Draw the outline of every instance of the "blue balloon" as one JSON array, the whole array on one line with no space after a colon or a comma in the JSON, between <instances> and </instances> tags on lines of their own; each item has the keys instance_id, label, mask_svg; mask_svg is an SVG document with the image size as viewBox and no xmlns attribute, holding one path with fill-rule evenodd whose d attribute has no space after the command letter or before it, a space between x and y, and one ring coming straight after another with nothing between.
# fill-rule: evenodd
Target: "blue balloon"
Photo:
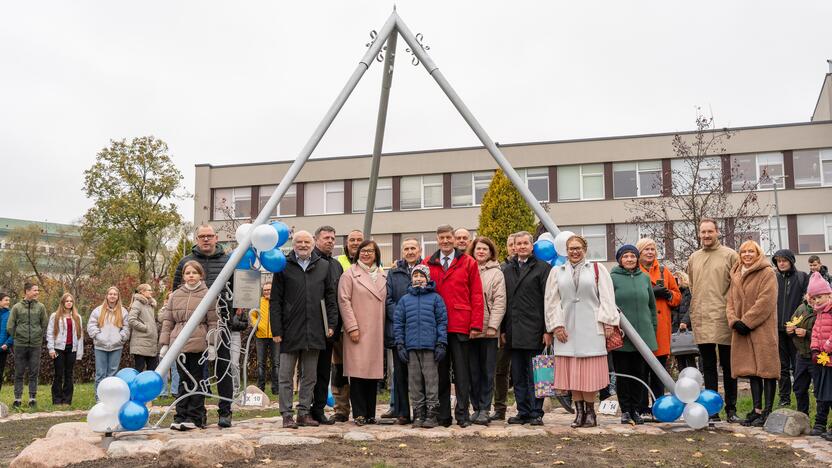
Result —
<instances>
[{"instance_id":1,"label":"blue balloon","mask_svg":"<svg viewBox=\"0 0 832 468\"><path fill-rule=\"evenodd\" d=\"M328 390L328 394L327 398L326 405L332 408L336 407L335 406L335 400L331 390L331 385Z\"/></svg>"},{"instance_id":2,"label":"blue balloon","mask_svg":"<svg viewBox=\"0 0 832 468\"><path fill-rule=\"evenodd\" d=\"M257 259L257 254L253 248L249 248L244 254L237 266L236 269L241 270L248 270L253 268L255 263Z\"/></svg>"},{"instance_id":3,"label":"blue balloon","mask_svg":"<svg viewBox=\"0 0 832 468\"><path fill-rule=\"evenodd\" d=\"M672 422L678 419L682 414L686 405L674 395L665 395L657 398L652 407L652 412L656 420L663 422Z\"/></svg>"},{"instance_id":4,"label":"blue balloon","mask_svg":"<svg viewBox=\"0 0 832 468\"><path fill-rule=\"evenodd\" d=\"M129 386L131 383L139 373L136 369L130 368L123 368L117 372L116 377L117 377L125 381Z\"/></svg>"},{"instance_id":5,"label":"blue balloon","mask_svg":"<svg viewBox=\"0 0 832 468\"><path fill-rule=\"evenodd\" d=\"M560 266L566 263L566 257L558 255L556 255L556 257L551 260L550 264L554 267Z\"/></svg>"},{"instance_id":6,"label":"blue balloon","mask_svg":"<svg viewBox=\"0 0 832 468\"><path fill-rule=\"evenodd\" d=\"M556 258L557 254L555 250L554 244L550 241L546 239L540 239L534 243L534 253L537 258L547 262L555 258Z\"/></svg>"},{"instance_id":7,"label":"blue balloon","mask_svg":"<svg viewBox=\"0 0 832 468\"><path fill-rule=\"evenodd\" d=\"M164 384L161 376L155 371L148 370L138 374L129 385L131 396L131 400L144 403L151 401L157 397L161 392Z\"/></svg>"},{"instance_id":8,"label":"blue balloon","mask_svg":"<svg viewBox=\"0 0 832 468\"><path fill-rule=\"evenodd\" d=\"M260 261L262 266L267 270L273 273L279 273L286 267L286 258L282 251L278 248L276 248L271 250L260 253Z\"/></svg>"},{"instance_id":9,"label":"blue balloon","mask_svg":"<svg viewBox=\"0 0 832 468\"><path fill-rule=\"evenodd\" d=\"M288 226L284 223L279 221L275 221L270 224L278 233L278 241L276 247L279 247L286 243L289 238L290 230Z\"/></svg>"},{"instance_id":10,"label":"blue balloon","mask_svg":"<svg viewBox=\"0 0 832 468\"><path fill-rule=\"evenodd\" d=\"M128 431L135 431L143 428L147 423L149 415L149 411L145 405L132 400L127 402L120 408L118 416L119 422L124 429Z\"/></svg>"},{"instance_id":11,"label":"blue balloon","mask_svg":"<svg viewBox=\"0 0 832 468\"><path fill-rule=\"evenodd\" d=\"M720 412L724 403L723 399L719 393L714 390L701 390L700 395L696 401L705 407L710 417Z\"/></svg>"}]
</instances>

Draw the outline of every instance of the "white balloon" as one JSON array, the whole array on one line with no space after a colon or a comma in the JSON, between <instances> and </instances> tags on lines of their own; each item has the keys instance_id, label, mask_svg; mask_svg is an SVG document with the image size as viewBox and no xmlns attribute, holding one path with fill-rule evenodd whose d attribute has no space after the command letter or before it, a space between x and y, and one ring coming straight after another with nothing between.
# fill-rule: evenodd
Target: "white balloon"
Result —
<instances>
[{"instance_id":1,"label":"white balloon","mask_svg":"<svg viewBox=\"0 0 832 468\"><path fill-rule=\"evenodd\" d=\"M237 227L235 234L235 238L238 243L242 243L245 236L248 235L252 228L252 225L249 223L244 223Z\"/></svg>"},{"instance_id":2,"label":"white balloon","mask_svg":"<svg viewBox=\"0 0 832 468\"><path fill-rule=\"evenodd\" d=\"M699 403L693 402L686 405L682 416L684 420L691 428L698 429L705 428L708 424L709 417L707 409Z\"/></svg>"},{"instance_id":3,"label":"white balloon","mask_svg":"<svg viewBox=\"0 0 832 468\"><path fill-rule=\"evenodd\" d=\"M687 404L695 402L698 398L700 393L700 384L691 378L685 377L677 380L675 387L675 395L682 402Z\"/></svg>"},{"instance_id":4,"label":"white balloon","mask_svg":"<svg viewBox=\"0 0 832 468\"><path fill-rule=\"evenodd\" d=\"M120 378L116 377L107 377L100 382L97 389L98 400L105 405L109 409L113 410L117 416L122 405L130 400L130 390L128 384Z\"/></svg>"},{"instance_id":5,"label":"white balloon","mask_svg":"<svg viewBox=\"0 0 832 468\"><path fill-rule=\"evenodd\" d=\"M87 422L91 430L95 432L100 432L104 433L109 432L114 432L118 430L120 426L118 415L119 409L114 409L101 402L92 407L88 413L87 418Z\"/></svg>"},{"instance_id":6,"label":"white balloon","mask_svg":"<svg viewBox=\"0 0 832 468\"><path fill-rule=\"evenodd\" d=\"M555 239L550 232L546 231L546 232L541 233L537 240L548 240L554 244L555 243Z\"/></svg>"},{"instance_id":7,"label":"white balloon","mask_svg":"<svg viewBox=\"0 0 832 468\"><path fill-rule=\"evenodd\" d=\"M252 233L251 240L252 244L258 251L263 252L274 249L276 247L278 240L278 233L271 225L265 224L267 225L260 225L255 228Z\"/></svg>"},{"instance_id":8,"label":"white balloon","mask_svg":"<svg viewBox=\"0 0 832 468\"><path fill-rule=\"evenodd\" d=\"M679 379L686 378L690 378L696 381L700 386L704 385L704 379L702 373L695 367L687 367L680 372L678 376Z\"/></svg>"},{"instance_id":9,"label":"white balloon","mask_svg":"<svg viewBox=\"0 0 832 468\"><path fill-rule=\"evenodd\" d=\"M554 244L556 252L561 256L566 256L566 246L567 240L571 237L575 235L572 231L562 231L554 238Z\"/></svg>"}]
</instances>

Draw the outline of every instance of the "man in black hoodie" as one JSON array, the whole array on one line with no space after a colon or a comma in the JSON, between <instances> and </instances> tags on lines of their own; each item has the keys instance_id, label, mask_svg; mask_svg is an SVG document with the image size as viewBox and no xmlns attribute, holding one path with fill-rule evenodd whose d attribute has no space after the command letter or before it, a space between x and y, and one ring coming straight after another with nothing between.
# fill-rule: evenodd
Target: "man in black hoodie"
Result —
<instances>
[{"instance_id":1,"label":"man in black hoodie","mask_svg":"<svg viewBox=\"0 0 832 468\"><path fill-rule=\"evenodd\" d=\"M809 278L808 274L797 270L795 266L795 257L791 250L781 249L776 252L772 258L772 263L777 271L778 291L777 307L778 321L779 354L781 371L779 386L779 406L789 406L791 402L792 382L792 373L795 367L796 351L794 343L786 332L786 325L795 311L801 304L807 289Z\"/></svg>"}]
</instances>

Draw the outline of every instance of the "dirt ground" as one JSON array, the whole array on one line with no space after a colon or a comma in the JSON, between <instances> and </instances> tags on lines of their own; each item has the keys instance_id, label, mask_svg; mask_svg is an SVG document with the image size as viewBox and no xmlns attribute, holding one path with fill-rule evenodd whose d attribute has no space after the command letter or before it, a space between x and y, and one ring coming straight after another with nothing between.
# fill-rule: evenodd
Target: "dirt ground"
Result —
<instances>
[{"instance_id":1,"label":"dirt ground","mask_svg":"<svg viewBox=\"0 0 832 468\"><path fill-rule=\"evenodd\" d=\"M355 442L332 440L313 446L279 446L258 447L254 460L243 460L215 465L215 468L262 466L347 466L374 467L397 466L420 467L445 466L513 466L536 465L593 466L663 466L674 467L681 466L714 467L725 466L758 467L801 467L818 466L808 454L794 450L782 444L766 444L754 438L738 438L732 433L717 431L660 435L592 435L568 437L538 437L495 439L472 437L441 439L407 438L387 441ZM119 468L156 466L156 459L119 461ZM103 460L98 462L75 465L81 467L112 467L112 461Z\"/></svg>"}]
</instances>

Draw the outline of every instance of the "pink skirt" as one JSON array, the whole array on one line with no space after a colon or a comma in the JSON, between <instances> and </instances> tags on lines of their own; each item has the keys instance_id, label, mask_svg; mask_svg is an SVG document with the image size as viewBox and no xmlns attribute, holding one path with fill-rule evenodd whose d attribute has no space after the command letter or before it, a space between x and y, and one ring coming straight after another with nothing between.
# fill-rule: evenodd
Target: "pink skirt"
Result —
<instances>
[{"instance_id":1,"label":"pink skirt","mask_svg":"<svg viewBox=\"0 0 832 468\"><path fill-rule=\"evenodd\" d=\"M566 390L586 392L594 392L599 390L608 386L610 382L607 356L604 355L600 356L579 358L566 356L555 356L555 387L560 390Z\"/></svg>"}]
</instances>

